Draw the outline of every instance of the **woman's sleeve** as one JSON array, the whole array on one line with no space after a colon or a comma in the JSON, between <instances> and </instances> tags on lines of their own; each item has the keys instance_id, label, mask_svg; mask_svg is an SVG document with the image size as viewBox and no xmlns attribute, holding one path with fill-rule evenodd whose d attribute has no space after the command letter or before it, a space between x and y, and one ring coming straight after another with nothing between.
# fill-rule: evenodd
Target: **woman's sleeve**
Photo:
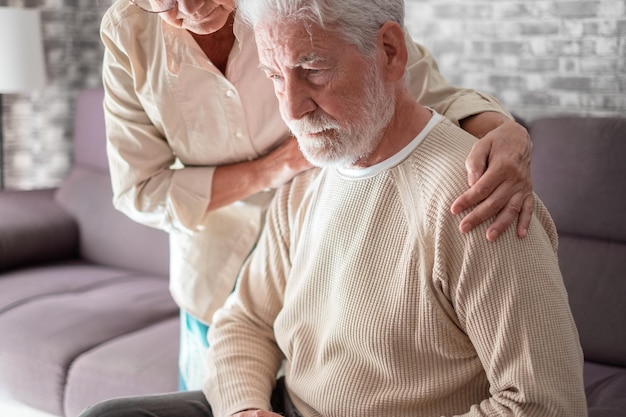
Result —
<instances>
[{"instance_id":1,"label":"woman's sleeve","mask_svg":"<svg viewBox=\"0 0 626 417\"><path fill-rule=\"evenodd\" d=\"M437 64L429 50L423 46L414 42L406 28L404 29L408 53L407 72L409 89L414 98L423 105L431 108L444 115L458 125L460 120L485 111L495 111L511 117L510 113L492 96L469 89L460 88L449 85L440 72Z\"/></svg>"},{"instance_id":2,"label":"woman's sleeve","mask_svg":"<svg viewBox=\"0 0 626 417\"><path fill-rule=\"evenodd\" d=\"M116 208L138 223L168 231L177 230L191 232L198 230L205 219L210 198L214 167L186 167L182 169L173 169L175 155L161 131L148 116L136 90L145 80L135 74L138 63L133 61L131 57L140 54L138 43L131 39L134 34L108 12L102 20L100 33L105 49L103 61L104 108L107 137L107 154L113 192L113 203Z\"/></svg>"}]
</instances>

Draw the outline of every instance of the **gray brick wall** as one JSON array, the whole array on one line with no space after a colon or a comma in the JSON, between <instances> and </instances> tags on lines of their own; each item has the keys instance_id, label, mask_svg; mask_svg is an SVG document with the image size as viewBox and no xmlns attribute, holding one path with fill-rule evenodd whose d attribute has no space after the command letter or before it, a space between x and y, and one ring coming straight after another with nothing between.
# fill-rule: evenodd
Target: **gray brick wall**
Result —
<instances>
[{"instance_id":1,"label":"gray brick wall","mask_svg":"<svg viewBox=\"0 0 626 417\"><path fill-rule=\"evenodd\" d=\"M626 115L626 0L407 0L407 23L414 38L432 49L444 75L451 83L492 93L511 110L530 121L539 116L567 113L589 115ZM102 47L99 39L98 30L100 18L112 0L0 0L0 6L37 7L42 10L44 44L48 69L48 86L37 94L3 95L3 115L5 139L5 184L7 188L25 189L55 186L65 177L71 165L72 125L76 94L81 88L100 85Z\"/></svg>"},{"instance_id":2,"label":"gray brick wall","mask_svg":"<svg viewBox=\"0 0 626 417\"><path fill-rule=\"evenodd\" d=\"M545 115L568 114L611 116L617 115L626 116L626 1L622 0L428 0L406 0L407 24L415 40L424 44L431 50L439 63L441 71L450 83L491 93L501 100L507 108L529 121Z\"/></svg>"}]
</instances>

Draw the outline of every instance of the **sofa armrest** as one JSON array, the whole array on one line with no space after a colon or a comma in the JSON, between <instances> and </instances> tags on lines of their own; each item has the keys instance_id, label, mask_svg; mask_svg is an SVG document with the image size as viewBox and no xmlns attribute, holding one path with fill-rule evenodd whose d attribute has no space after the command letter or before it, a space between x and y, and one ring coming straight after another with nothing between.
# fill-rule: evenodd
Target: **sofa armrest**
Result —
<instances>
[{"instance_id":1,"label":"sofa armrest","mask_svg":"<svg viewBox=\"0 0 626 417\"><path fill-rule=\"evenodd\" d=\"M68 259L77 255L79 235L77 222L54 200L55 189L43 190L0 191L0 270L4 270L23 266Z\"/></svg>"}]
</instances>

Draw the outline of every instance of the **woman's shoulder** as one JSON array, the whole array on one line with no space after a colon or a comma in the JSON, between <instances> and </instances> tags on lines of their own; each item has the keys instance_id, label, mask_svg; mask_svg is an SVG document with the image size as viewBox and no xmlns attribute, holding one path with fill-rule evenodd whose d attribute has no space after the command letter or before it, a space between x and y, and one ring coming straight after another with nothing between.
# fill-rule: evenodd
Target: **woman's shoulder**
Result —
<instances>
[{"instance_id":1,"label":"woman's shoulder","mask_svg":"<svg viewBox=\"0 0 626 417\"><path fill-rule=\"evenodd\" d=\"M145 12L127 0L116 0L107 10L104 15L101 22L101 32L107 33L118 32L122 29L130 33L135 33L150 30L150 27L160 22L160 18L155 14Z\"/></svg>"}]
</instances>

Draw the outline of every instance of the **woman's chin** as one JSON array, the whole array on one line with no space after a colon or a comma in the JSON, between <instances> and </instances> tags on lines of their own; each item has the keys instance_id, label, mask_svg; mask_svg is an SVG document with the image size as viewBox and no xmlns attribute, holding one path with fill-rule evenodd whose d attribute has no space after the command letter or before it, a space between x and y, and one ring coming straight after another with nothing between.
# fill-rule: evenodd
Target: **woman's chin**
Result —
<instances>
[{"instance_id":1,"label":"woman's chin","mask_svg":"<svg viewBox=\"0 0 626 417\"><path fill-rule=\"evenodd\" d=\"M223 28L228 21L231 12L222 8L219 8L207 16L197 20L189 17L183 19L179 19L180 24L179 27L199 35L208 35L216 32Z\"/></svg>"}]
</instances>

